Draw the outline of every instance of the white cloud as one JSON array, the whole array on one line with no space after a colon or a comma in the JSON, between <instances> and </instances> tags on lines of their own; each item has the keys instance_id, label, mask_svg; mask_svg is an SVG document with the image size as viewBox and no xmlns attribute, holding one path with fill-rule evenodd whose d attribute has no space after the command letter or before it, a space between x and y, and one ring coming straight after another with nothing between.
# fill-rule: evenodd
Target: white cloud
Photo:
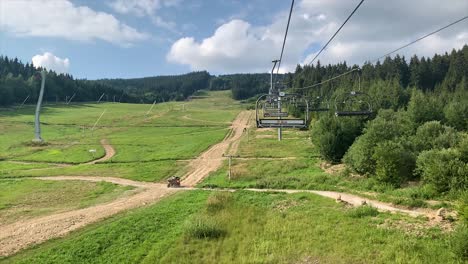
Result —
<instances>
[{"instance_id":1,"label":"white cloud","mask_svg":"<svg viewBox=\"0 0 468 264\"><path fill-rule=\"evenodd\" d=\"M415 1L399 0L389 1L376 0L365 2L325 51L318 57L322 64L333 63L345 60L349 63L361 64L365 61L376 58L419 37L451 22L457 18L463 17L468 9L468 0L452 0L450 5L441 5L439 0L419 0ZM173 44L167 56L167 61L188 65L194 70L206 69L213 72L222 73L268 71L271 67L270 61L279 57L288 13L285 11L273 17L275 22L265 26L253 26L244 20L232 20L220 26L211 37L198 41L190 37L181 38ZM310 47L322 47L354 8L358 1L327 0L301 0L297 5L293 14L281 71L293 71L297 63L308 62L314 55ZM468 42L468 20L399 52L407 57L413 54L428 56L461 47Z\"/></svg>"},{"instance_id":2,"label":"white cloud","mask_svg":"<svg viewBox=\"0 0 468 264\"><path fill-rule=\"evenodd\" d=\"M123 14L127 14L131 13L137 15L137 16L152 15L154 14L156 10L165 7L175 6L179 4L183 0L115 0L111 2L110 1L109 5L112 9L119 13Z\"/></svg>"},{"instance_id":3,"label":"white cloud","mask_svg":"<svg viewBox=\"0 0 468 264\"><path fill-rule=\"evenodd\" d=\"M70 65L70 61L68 58L62 59L49 52L45 52L45 53L41 55L39 54L32 57L32 61L34 66L37 68L37 67L41 67L45 68L49 70L52 70L58 73L67 73L69 69Z\"/></svg>"},{"instance_id":4,"label":"white cloud","mask_svg":"<svg viewBox=\"0 0 468 264\"><path fill-rule=\"evenodd\" d=\"M18 36L28 36L55 37L73 40L85 41L102 40L124 46L128 46L137 41L146 40L149 36L119 21L112 15L107 13L95 11L85 6L76 6L68 0L45 0L41 1L29 0L9 0L0 2L0 30L8 32Z\"/></svg>"},{"instance_id":5,"label":"white cloud","mask_svg":"<svg viewBox=\"0 0 468 264\"><path fill-rule=\"evenodd\" d=\"M152 23L156 26L163 29L170 31L174 33L181 34L177 30L177 26L175 22L171 21L167 21L160 16L156 15L156 11L164 7L178 6L183 0L114 0L107 4L115 11L121 14L131 14L142 17L146 16L150 17Z\"/></svg>"}]
</instances>

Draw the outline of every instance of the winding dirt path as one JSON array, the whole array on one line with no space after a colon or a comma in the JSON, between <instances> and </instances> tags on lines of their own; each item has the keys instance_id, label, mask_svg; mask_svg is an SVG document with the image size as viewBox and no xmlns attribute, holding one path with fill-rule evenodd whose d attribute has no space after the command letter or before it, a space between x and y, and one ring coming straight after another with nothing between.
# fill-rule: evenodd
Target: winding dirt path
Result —
<instances>
[{"instance_id":1,"label":"winding dirt path","mask_svg":"<svg viewBox=\"0 0 468 264\"><path fill-rule=\"evenodd\" d=\"M407 214L413 217L424 216L431 218L436 217L436 211L429 209L411 209L413 210L399 208L395 207L391 204L378 201L374 200L367 199L359 196L341 192L328 191L306 190L277 189L260 189L250 188L246 190L257 192L272 192L295 193L299 193L303 192L316 194L325 197L337 200L340 196L340 200L354 206L361 206L364 202L380 211L385 212L402 213Z\"/></svg>"},{"instance_id":2,"label":"winding dirt path","mask_svg":"<svg viewBox=\"0 0 468 264\"><path fill-rule=\"evenodd\" d=\"M89 162L81 163L79 164L90 165L109 160L116 154L115 150L112 146L108 141L107 139L103 139L99 141L102 147L103 147L105 151L105 155L103 157ZM26 164L24 165L33 164L43 164L53 166L60 168L70 167L75 165L77 164L63 163L57 163L36 161L17 161L13 160L11 161L7 161L9 162L19 164ZM49 167L45 167L47 168L36 168L30 169L27 171L32 171L47 170L51 168Z\"/></svg>"},{"instance_id":3,"label":"winding dirt path","mask_svg":"<svg viewBox=\"0 0 468 264\"><path fill-rule=\"evenodd\" d=\"M105 151L105 155L103 157L83 164L88 165L95 164L97 163L106 161L111 159L115 154L116 153L114 148L112 146L108 141L107 139L102 139L100 142Z\"/></svg>"},{"instance_id":4,"label":"winding dirt path","mask_svg":"<svg viewBox=\"0 0 468 264\"><path fill-rule=\"evenodd\" d=\"M242 111L232 123L230 132L228 133L223 141L211 147L197 158L193 160L189 163L189 172L183 176L182 185L190 187L194 186L203 179L213 172L220 168L224 159L223 154L236 154L239 145L240 139L244 132L244 130L247 126L252 113L251 111Z\"/></svg>"},{"instance_id":5,"label":"winding dirt path","mask_svg":"<svg viewBox=\"0 0 468 264\"><path fill-rule=\"evenodd\" d=\"M82 209L59 213L33 219L18 222L0 227L0 256L7 256L15 253L31 245L40 243L53 238L64 236L72 231L106 218L123 211L153 203L170 194L178 191L182 189L170 189L162 184L147 184L137 183L130 181L121 181L115 178L104 178L100 179L88 177L52 177L48 178L39 178L45 180L74 180L107 181L119 184L134 186L138 187L136 194L129 197L123 197L108 203L101 204Z\"/></svg>"}]
</instances>

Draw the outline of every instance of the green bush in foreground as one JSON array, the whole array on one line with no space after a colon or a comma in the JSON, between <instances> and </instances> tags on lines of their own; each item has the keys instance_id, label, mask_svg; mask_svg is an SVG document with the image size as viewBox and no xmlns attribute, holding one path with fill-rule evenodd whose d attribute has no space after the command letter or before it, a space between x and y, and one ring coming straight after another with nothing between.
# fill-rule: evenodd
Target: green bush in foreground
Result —
<instances>
[{"instance_id":1,"label":"green bush in foreground","mask_svg":"<svg viewBox=\"0 0 468 264\"><path fill-rule=\"evenodd\" d=\"M312 141L319 150L321 156L326 160L332 162L339 162L348 149L353 143L355 138L361 134L363 124L363 120L353 119L338 119L329 115L321 118L316 123L312 125Z\"/></svg>"},{"instance_id":2,"label":"green bush in foreground","mask_svg":"<svg viewBox=\"0 0 468 264\"><path fill-rule=\"evenodd\" d=\"M459 202L457 206L457 210L459 214L460 219L464 224L468 225L468 191L464 191L460 196L460 198Z\"/></svg>"},{"instance_id":3,"label":"green bush in foreground","mask_svg":"<svg viewBox=\"0 0 468 264\"><path fill-rule=\"evenodd\" d=\"M417 170L425 184L432 184L438 192L445 192L451 190L466 190L468 187L468 164L460 160L460 152L455 149L444 149L440 150L432 149L434 150L425 151L420 154L417 160Z\"/></svg>"},{"instance_id":4,"label":"green bush in foreground","mask_svg":"<svg viewBox=\"0 0 468 264\"><path fill-rule=\"evenodd\" d=\"M350 217L357 218L361 218L371 216L371 217L376 216L380 213L378 211L377 209L373 207L368 205L363 205L365 206L361 206L354 208L348 212L348 214Z\"/></svg>"},{"instance_id":5,"label":"green bush in foreground","mask_svg":"<svg viewBox=\"0 0 468 264\"><path fill-rule=\"evenodd\" d=\"M206 204L207 211L211 213L215 213L225 208L229 203L232 199L232 194L228 192L216 192L214 193L208 197Z\"/></svg>"},{"instance_id":6,"label":"green bush in foreground","mask_svg":"<svg viewBox=\"0 0 468 264\"><path fill-rule=\"evenodd\" d=\"M468 260L468 226L465 224L461 224L463 225L458 226L450 238L450 244L453 253L464 260Z\"/></svg>"},{"instance_id":7,"label":"green bush in foreground","mask_svg":"<svg viewBox=\"0 0 468 264\"><path fill-rule=\"evenodd\" d=\"M378 180L382 182L391 184L394 186L398 186L402 183L410 179L411 179L415 165L415 156L409 151L399 142L390 141L386 141L379 144L375 147L373 158L376 162L376 169L375 173Z\"/></svg>"},{"instance_id":8,"label":"green bush in foreground","mask_svg":"<svg viewBox=\"0 0 468 264\"><path fill-rule=\"evenodd\" d=\"M195 216L188 221L185 226L185 232L187 236L194 238L202 239L207 238L212 239L221 237L225 235L226 231L221 227L220 223L216 221L212 218L205 216Z\"/></svg>"}]
</instances>

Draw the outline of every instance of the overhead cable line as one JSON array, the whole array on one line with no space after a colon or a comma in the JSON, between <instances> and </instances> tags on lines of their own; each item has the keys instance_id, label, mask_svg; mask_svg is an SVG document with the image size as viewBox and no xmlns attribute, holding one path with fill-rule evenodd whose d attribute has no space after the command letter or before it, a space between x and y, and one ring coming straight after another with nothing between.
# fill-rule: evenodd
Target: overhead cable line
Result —
<instances>
[{"instance_id":1,"label":"overhead cable line","mask_svg":"<svg viewBox=\"0 0 468 264\"><path fill-rule=\"evenodd\" d=\"M280 59L277 61L279 62L277 70L276 76L274 76L274 83L276 83L277 76L278 76L282 60L285 46L287 38L290 22L294 8L294 4L295 0L292 0L291 4L291 8L290 8L288 20L284 38L283 40L282 51L281 49ZM272 74L274 73L274 69L273 67Z\"/></svg>"},{"instance_id":2,"label":"overhead cable line","mask_svg":"<svg viewBox=\"0 0 468 264\"><path fill-rule=\"evenodd\" d=\"M283 42L281 53L279 60L277 71L277 75L279 72L279 71L281 64L283 56L285 46L287 38L290 22L291 19L294 6L294 0L292 0L291 6L288 19L287 25Z\"/></svg>"},{"instance_id":3,"label":"overhead cable line","mask_svg":"<svg viewBox=\"0 0 468 264\"><path fill-rule=\"evenodd\" d=\"M416 43L422 40L443 30L463 21L467 19L468 19L468 15L464 17L459 19L445 26L438 29L419 38L404 45L373 60L369 61L370 63L376 62L383 58L388 56L398 51ZM298 90L307 89L315 87L325 83L336 79L353 72L357 70L359 70L359 68L355 68L351 70L321 82L309 86L297 88L293 88L291 89Z\"/></svg>"},{"instance_id":4,"label":"overhead cable line","mask_svg":"<svg viewBox=\"0 0 468 264\"><path fill-rule=\"evenodd\" d=\"M354 14L359 8L364 1L365 0L361 0L360 2L355 8L352 12L344 22L333 35L329 40L316 55L308 65L311 65L320 54L325 50L328 45L334 38L344 26L348 21Z\"/></svg>"},{"instance_id":5,"label":"overhead cable line","mask_svg":"<svg viewBox=\"0 0 468 264\"><path fill-rule=\"evenodd\" d=\"M319 83L314 84L309 86L297 88L293 88L291 89L298 90L307 89L315 87L320 85L331 81L346 75L358 70L360 69L358 68L353 68L353 69L336 76L329 79L323 81Z\"/></svg>"},{"instance_id":6,"label":"overhead cable line","mask_svg":"<svg viewBox=\"0 0 468 264\"><path fill-rule=\"evenodd\" d=\"M453 22L443 27L438 29L419 38L411 42L392 51L372 61L377 61L394 53L411 45L430 36L435 34L441 31L458 23L464 21L462 20L468 19L468 16L466 16Z\"/></svg>"}]
</instances>

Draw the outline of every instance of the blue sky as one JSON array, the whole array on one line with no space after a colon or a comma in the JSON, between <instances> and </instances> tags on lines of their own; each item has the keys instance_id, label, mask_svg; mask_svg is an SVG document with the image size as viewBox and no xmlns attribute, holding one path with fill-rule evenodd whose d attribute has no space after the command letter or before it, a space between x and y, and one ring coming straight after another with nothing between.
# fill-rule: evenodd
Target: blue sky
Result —
<instances>
[{"instance_id":1,"label":"blue sky","mask_svg":"<svg viewBox=\"0 0 468 264\"><path fill-rule=\"evenodd\" d=\"M29 62L34 58L35 63L59 71L68 72L78 78L96 79L101 78L125 78L186 73L195 70L207 70L213 74L244 72L266 72L271 67L269 62L279 54L290 2L282 0L218 0L182 0L1 0L0 5L0 54L18 58L24 62ZM456 0L448 7L435 0L393 1L373 0L365 3L328 49L321 56L322 63L332 63L344 60L359 64L420 36L465 15L468 5L468 1ZM297 63L305 63L331 35L359 1L349 0L297 0L295 8L282 71L292 71ZM409 56L415 54L427 56L461 47L468 42L468 23L463 23L404 51L403 55Z\"/></svg>"}]
</instances>

